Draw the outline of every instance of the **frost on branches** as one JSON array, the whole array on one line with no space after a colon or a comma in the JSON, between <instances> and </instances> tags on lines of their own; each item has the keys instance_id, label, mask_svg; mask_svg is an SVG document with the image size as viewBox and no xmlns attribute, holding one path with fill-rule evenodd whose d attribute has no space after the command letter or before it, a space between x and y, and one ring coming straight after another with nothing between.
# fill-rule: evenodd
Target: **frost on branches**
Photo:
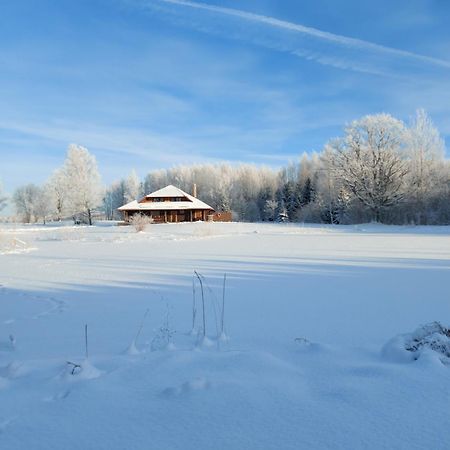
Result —
<instances>
[{"instance_id":1,"label":"frost on branches","mask_svg":"<svg viewBox=\"0 0 450 450\"><path fill-rule=\"evenodd\" d=\"M149 216L142 214L137 213L133 215L129 221L131 225L135 228L136 232L141 232L145 231L145 230L149 224L153 223L153 218Z\"/></svg>"},{"instance_id":2,"label":"frost on branches","mask_svg":"<svg viewBox=\"0 0 450 450\"><path fill-rule=\"evenodd\" d=\"M100 204L102 195L102 187L95 157L84 147L73 144L69 146L66 160L62 169L68 193L67 198L70 211L74 217L78 214L86 214L89 225L92 225L92 210Z\"/></svg>"},{"instance_id":3,"label":"frost on branches","mask_svg":"<svg viewBox=\"0 0 450 450\"><path fill-rule=\"evenodd\" d=\"M2 185L0 182L0 211L6 206L7 202L7 197L2 195Z\"/></svg>"},{"instance_id":4,"label":"frost on branches","mask_svg":"<svg viewBox=\"0 0 450 450\"><path fill-rule=\"evenodd\" d=\"M438 131L424 111L419 109L414 118L407 124L387 114L369 115L354 121L345 128L341 136L328 142L321 152L303 153L297 162L291 162L279 170L250 164L232 165L227 163L180 166L149 172L142 182L134 171L102 189L95 159L83 146L70 145L64 165L53 173L42 192L37 192L37 185L20 186L12 198L19 215L23 221L34 221L48 217L59 220L72 216L76 221L81 220L92 223L92 209L102 207L106 220L120 220L121 216L117 208L148 193L172 184L187 192L196 184L199 197L218 211L232 211L234 220L251 222L268 221L308 222L336 224L363 223L373 221L392 224L450 224L450 161L445 158L445 144ZM0 194L0 208L4 203Z\"/></svg>"},{"instance_id":5,"label":"frost on branches","mask_svg":"<svg viewBox=\"0 0 450 450\"><path fill-rule=\"evenodd\" d=\"M346 137L336 140L330 144L333 150L332 160L334 168L342 182L343 186L371 211L375 220L380 221L382 212L387 208L394 206L400 202L405 196L405 188L404 178L408 171L407 165L401 153L405 144L406 132L402 122L385 113L380 115L368 116L353 122L346 130Z\"/></svg>"}]
</instances>

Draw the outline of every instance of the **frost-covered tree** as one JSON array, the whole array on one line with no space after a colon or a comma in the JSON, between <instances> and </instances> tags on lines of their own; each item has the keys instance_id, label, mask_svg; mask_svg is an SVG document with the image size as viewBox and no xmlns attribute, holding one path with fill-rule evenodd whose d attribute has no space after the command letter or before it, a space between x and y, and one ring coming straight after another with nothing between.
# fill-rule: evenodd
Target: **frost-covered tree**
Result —
<instances>
[{"instance_id":1,"label":"frost-covered tree","mask_svg":"<svg viewBox=\"0 0 450 450\"><path fill-rule=\"evenodd\" d=\"M145 177L144 184L144 191L146 195L169 184L173 184L171 179L169 177L169 171L162 169L160 170L156 170L151 172ZM184 190L182 186L178 186Z\"/></svg>"},{"instance_id":2,"label":"frost-covered tree","mask_svg":"<svg viewBox=\"0 0 450 450\"><path fill-rule=\"evenodd\" d=\"M266 220L271 221L275 221L277 217L276 215L278 207L278 202L275 200L270 199L265 201L264 212L265 221Z\"/></svg>"},{"instance_id":3,"label":"frost-covered tree","mask_svg":"<svg viewBox=\"0 0 450 450\"><path fill-rule=\"evenodd\" d=\"M383 212L399 203L405 196L405 176L408 172L408 168L402 152L404 148L406 135L404 123L387 114L378 115L366 116L359 120L352 122L345 130L345 137L332 141L327 148L333 153L333 167L344 188L354 196L371 211L374 220L381 221Z\"/></svg>"},{"instance_id":4,"label":"frost-covered tree","mask_svg":"<svg viewBox=\"0 0 450 450\"><path fill-rule=\"evenodd\" d=\"M439 193L437 192L446 182L440 178L444 174L442 171L442 164L444 160L445 148L445 144L438 131L424 110L418 110L409 130L407 134L407 149L410 160L408 179L411 195L410 207L414 209L416 223L427 223L429 218L427 212L432 204L432 197Z\"/></svg>"},{"instance_id":5,"label":"frost-covered tree","mask_svg":"<svg viewBox=\"0 0 450 450\"><path fill-rule=\"evenodd\" d=\"M138 198L141 190L141 184L138 176L133 169L127 178L126 177L125 184L125 202L130 202Z\"/></svg>"},{"instance_id":6,"label":"frost-covered tree","mask_svg":"<svg viewBox=\"0 0 450 450\"><path fill-rule=\"evenodd\" d=\"M127 203L126 196L126 181L122 179L122 180L115 182L107 189L103 198L103 206L105 214L108 220L120 219L121 217L117 209L118 208L126 203Z\"/></svg>"},{"instance_id":7,"label":"frost-covered tree","mask_svg":"<svg viewBox=\"0 0 450 450\"><path fill-rule=\"evenodd\" d=\"M49 180L47 184L47 190L51 207L52 213L53 211L57 220L61 221L64 216L67 213L69 192L68 180L65 172L63 168L61 168L54 171Z\"/></svg>"},{"instance_id":8,"label":"frost-covered tree","mask_svg":"<svg viewBox=\"0 0 450 450\"><path fill-rule=\"evenodd\" d=\"M67 185L68 192L67 199L71 214L75 217L80 214L86 214L89 225L92 225L92 210L100 205L102 198L102 187L95 157L85 148L79 145L71 144L69 147L64 165L62 169Z\"/></svg>"},{"instance_id":9,"label":"frost-covered tree","mask_svg":"<svg viewBox=\"0 0 450 450\"><path fill-rule=\"evenodd\" d=\"M3 195L2 190L3 192L3 188L1 182L0 185L0 211L5 208L5 207L7 203L7 197Z\"/></svg>"},{"instance_id":10,"label":"frost-covered tree","mask_svg":"<svg viewBox=\"0 0 450 450\"><path fill-rule=\"evenodd\" d=\"M22 220L26 223L30 223L35 217L35 210L38 200L40 192L40 188L36 185L31 183L26 185L18 187L15 191L12 198L14 203L17 214L21 216Z\"/></svg>"},{"instance_id":11,"label":"frost-covered tree","mask_svg":"<svg viewBox=\"0 0 450 450\"><path fill-rule=\"evenodd\" d=\"M300 163L298 177L298 187L300 203L300 206L303 207L314 201L316 188L315 183L317 170L322 170L321 166L320 168L321 163L316 154L313 157L303 154L300 160Z\"/></svg>"},{"instance_id":12,"label":"frost-covered tree","mask_svg":"<svg viewBox=\"0 0 450 450\"><path fill-rule=\"evenodd\" d=\"M145 177L144 192L149 193L171 183L188 192L192 192L193 183L197 185L198 197L217 210L232 210L234 219L248 221L281 220L335 223L352 223L376 219L394 223L417 222L418 211L427 223L446 223L450 218L450 163L442 158L442 141L424 112L418 112L416 119L408 130L401 121L385 114L364 117L347 126L343 137L333 141L320 153L303 154L298 162L293 162L279 170L261 167L255 165L203 164L188 166L177 166L169 169L153 171ZM110 205L112 193L107 200ZM417 207L421 202L424 208Z\"/></svg>"},{"instance_id":13,"label":"frost-covered tree","mask_svg":"<svg viewBox=\"0 0 450 450\"><path fill-rule=\"evenodd\" d=\"M45 224L48 218L54 211L51 198L52 192L48 184L43 186L38 188L33 206L33 215L36 221L37 220L41 219L44 224Z\"/></svg>"}]
</instances>

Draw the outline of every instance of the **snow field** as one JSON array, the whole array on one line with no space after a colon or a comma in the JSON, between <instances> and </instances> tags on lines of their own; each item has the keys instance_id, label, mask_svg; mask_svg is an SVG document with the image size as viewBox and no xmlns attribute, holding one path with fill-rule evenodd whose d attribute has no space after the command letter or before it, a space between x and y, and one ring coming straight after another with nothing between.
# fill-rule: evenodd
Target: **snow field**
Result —
<instances>
[{"instance_id":1,"label":"snow field","mask_svg":"<svg viewBox=\"0 0 450 450\"><path fill-rule=\"evenodd\" d=\"M22 227L2 232L17 234L34 251L0 255L0 448L11 449L245 449L354 448L447 449L450 442L448 429L449 369L437 357L426 353L417 362L386 358L381 349L394 336L415 330L418 325L436 320L449 324L450 229L446 227L388 227L373 225L338 227L249 224L196 224L155 225L142 234L123 227L86 227L71 231L71 227ZM194 269L204 275L209 345L201 345L201 336L191 335L192 277ZM225 329L229 340L218 341L212 302L220 303L223 273L227 274ZM152 342L165 323L168 310L172 336L170 348L152 351ZM89 325L89 361L84 356L84 323ZM201 327L200 287L196 284L197 330ZM149 312L137 340L133 342L147 308ZM73 375L68 360L83 367Z\"/></svg>"}]
</instances>

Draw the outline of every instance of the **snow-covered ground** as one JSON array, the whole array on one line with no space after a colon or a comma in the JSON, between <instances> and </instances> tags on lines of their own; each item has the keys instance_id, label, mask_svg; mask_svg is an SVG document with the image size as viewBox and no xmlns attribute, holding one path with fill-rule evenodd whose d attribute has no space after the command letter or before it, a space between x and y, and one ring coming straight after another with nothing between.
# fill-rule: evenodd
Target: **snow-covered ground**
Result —
<instances>
[{"instance_id":1,"label":"snow-covered ground","mask_svg":"<svg viewBox=\"0 0 450 450\"><path fill-rule=\"evenodd\" d=\"M0 226L0 449L30 449L156 449L246 449L450 449L450 367L429 353L415 361L390 358L381 349L393 337L435 320L450 325L450 227L390 227L374 225L339 227L263 224L156 224L139 234L129 227ZM193 271L203 274L207 339L192 331ZM223 273L227 274L225 297L225 331L228 339L216 340L220 322ZM196 282L197 329L202 330L201 286ZM85 362L84 324L88 325L88 358ZM168 349L163 342L168 333L172 335Z\"/></svg>"}]
</instances>

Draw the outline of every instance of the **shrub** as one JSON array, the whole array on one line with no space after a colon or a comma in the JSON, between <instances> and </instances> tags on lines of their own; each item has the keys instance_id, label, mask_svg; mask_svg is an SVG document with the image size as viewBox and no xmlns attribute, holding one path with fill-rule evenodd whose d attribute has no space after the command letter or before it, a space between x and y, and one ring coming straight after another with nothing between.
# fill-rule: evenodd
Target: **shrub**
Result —
<instances>
[{"instance_id":1,"label":"shrub","mask_svg":"<svg viewBox=\"0 0 450 450\"><path fill-rule=\"evenodd\" d=\"M413 360L417 360L421 357L423 353L434 354L443 364L450 365L450 329L438 322L433 322L417 328L414 332L397 336L390 340L383 348L382 352L384 356L391 360L408 362Z\"/></svg>"},{"instance_id":2,"label":"shrub","mask_svg":"<svg viewBox=\"0 0 450 450\"><path fill-rule=\"evenodd\" d=\"M149 216L142 214L135 214L131 217L130 222L130 224L135 227L136 232L140 232L144 231L149 224L153 223L153 219Z\"/></svg>"}]
</instances>

